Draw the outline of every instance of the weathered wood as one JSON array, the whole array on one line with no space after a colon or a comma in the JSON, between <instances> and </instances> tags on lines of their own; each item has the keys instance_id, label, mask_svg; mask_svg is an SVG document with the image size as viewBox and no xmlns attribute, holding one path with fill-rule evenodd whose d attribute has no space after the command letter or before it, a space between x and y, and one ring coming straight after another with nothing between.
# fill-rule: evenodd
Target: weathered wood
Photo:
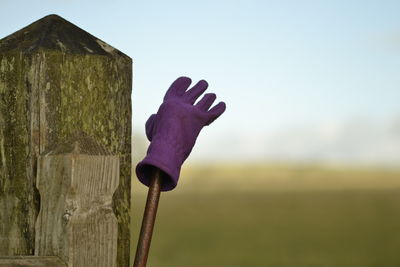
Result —
<instances>
[{"instance_id":1,"label":"weathered wood","mask_svg":"<svg viewBox=\"0 0 400 267\"><path fill-rule=\"evenodd\" d=\"M32 256L14 256L12 257L0 257L0 267L66 267L67 265L61 261L58 257L52 256L44 256L40 257Z\"/></svg>"},{"instance_id":2,"label":"weathered wood","mask_svg":"<svg viewBox=\"0 0 400 267\"><path fill-rule=\"evenodd\" d=\"M39 208L39 196L35 188L35 181L38 155L49 149L53 149L60 141L78 130L83 130L120 159L120 184L113 198L113 208L118 220L118 266L122 267L129 266L130 185L131 177L131 109L132 63L129 57L72 24L52 14L5 38L0 41L0 255L33 255L35 239L34 227Z\"/></svg>"},{"instance_id":3,"label":"weathered wood","mask_svg":"<svg viewBox=\"0 0 400 267\"><path fill-rule=\"evenodd\" d=\"M90 138L79 134L65 144L38 158L38 168L37 185L40 191L41 201L40 211L36 225L36 234L35 255L53 255L58 256L71 267L115 267L117 263L117 246L118 224L112 209L112 197L118 185L119 179L119 158L112 155Z\"/></svg>"}]
</instances>

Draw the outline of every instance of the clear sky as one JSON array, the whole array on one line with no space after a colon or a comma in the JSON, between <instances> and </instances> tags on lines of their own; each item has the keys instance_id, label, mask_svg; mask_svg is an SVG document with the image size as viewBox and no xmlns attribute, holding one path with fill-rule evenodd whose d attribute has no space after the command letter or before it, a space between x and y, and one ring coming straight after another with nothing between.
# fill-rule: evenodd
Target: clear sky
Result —
<instances>
[{"instance_id":1,"label":"clear sky","mask_svg":"<svg viewBox=\"0 0 400 267\"><path fill-rule=\"evenodd\" d=\"M203 132L193 153L193 158L244 159L280 158L284 159L321 158L344 160L353 159L400 162L400 1L337 0L291 1L244 0L160 1L107 1L47 0L38 1L0 0L0 38L5 36L48 14L58 14L132 57L134 61L133 113L133 127L135 132L143 133L145 120L152 113L156 111L166 89L177 76L186 75L194 80L205 79L210 83L209 91L215 92L219 99L227 102L227 112ZM357 148L348 148L355 143ZM364 147L374 145L366 151Z\"/></svg>"}]
</instances>

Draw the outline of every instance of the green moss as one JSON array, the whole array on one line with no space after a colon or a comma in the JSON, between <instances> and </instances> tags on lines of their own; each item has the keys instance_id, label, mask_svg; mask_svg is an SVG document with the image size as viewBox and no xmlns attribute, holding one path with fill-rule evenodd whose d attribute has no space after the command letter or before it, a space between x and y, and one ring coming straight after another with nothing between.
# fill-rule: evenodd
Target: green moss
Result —
<instances>
[{"instance_id":1,"label":"green moss","mask_svg":"<svg viewBox=\"0 0 400 267\"><path fill-rule=\"evenodd\" d=\"M0 211L3 226L2 237L11 231L16 224L19 230L17 233L21 234L20 247L15 249L12 244L2 246L3 250L29 254L33 246L34 238L33 227L29 219L35 212L32 207L33 192L32 187L32 181L27 178L27 160L29 156L28 141L28 128L27 107L28 95L25 89L24 74L24 63L19 53L10 53L1 55L0 98L1 129L0 134L1 153L0 178L2 186L0 190L0 199L3 199ZM4 203L4 200L10 201L12 195L18 201L11 201L11 203ZM6 212L5 208L9 208Z\"/></svg>"}]
</instances>

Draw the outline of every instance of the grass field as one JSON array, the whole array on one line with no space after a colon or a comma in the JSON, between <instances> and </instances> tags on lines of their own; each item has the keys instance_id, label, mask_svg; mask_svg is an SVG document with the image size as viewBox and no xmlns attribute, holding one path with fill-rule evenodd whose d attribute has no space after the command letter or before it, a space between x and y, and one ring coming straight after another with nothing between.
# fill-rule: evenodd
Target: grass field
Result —
<instances>
[{"instance_id":1,"label":"grass field","mask_svg":"<svg viewBox=\"0 0 400 267\"><path fill-rule=\"evenodd\" d=\"M380 266L385 267L400 267L400 172L378 169L329 168L314 166L259 165L255 166L216 165L214 166L192 166L185 169L182 175L182 182L177 190L162 195L148 267L248 266L299 267L307 266L358 267ZM135 183L133 203L134 213L133 236L135 248L145 199L145 192L141 186Z\"/></svg>"}]
</instances>

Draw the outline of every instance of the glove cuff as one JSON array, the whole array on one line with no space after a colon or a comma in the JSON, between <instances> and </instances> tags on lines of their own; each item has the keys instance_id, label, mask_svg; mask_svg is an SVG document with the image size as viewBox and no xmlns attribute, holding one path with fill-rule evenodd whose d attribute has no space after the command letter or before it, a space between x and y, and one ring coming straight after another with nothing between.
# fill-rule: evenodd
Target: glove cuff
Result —
<instances>
[{"instance_id":1,"label":"glove cuff","mask_svg":"<svg viewBox=\"0 0 400 267\"><path fill-rule=\"evenodd\" d=\"M164 179L161 186L161 191L169 191L175 188L178 181L182 163L178 159L175 155L171 155L171 151L175 151L175 148L164 142L153 140L150 144L147 153L146 157L136 166L136 174L140 182L147 186L150 186L151 180L150 173L151 175L151 167L157 167L165 173Z\"/></svg>"}]
</instances>

